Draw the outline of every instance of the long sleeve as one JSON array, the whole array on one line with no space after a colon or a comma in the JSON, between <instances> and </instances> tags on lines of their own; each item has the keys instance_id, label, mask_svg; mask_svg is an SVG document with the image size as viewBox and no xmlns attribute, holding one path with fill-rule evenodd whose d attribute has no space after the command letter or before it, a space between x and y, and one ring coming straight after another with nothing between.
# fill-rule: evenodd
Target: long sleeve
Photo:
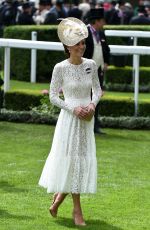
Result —
<instances>
[{"instance_id":1,"label":"long sleeve","mask_svg":"<svg viewBox=\"0 0 150 230\"><path fill-rule=\"evenodd\" d=\"M95 106L97 105L99 101L101 96L102 96L102 92L99 81L98 76L98 72L96 63L93 61L93 68L92 83L92 102Z\"/></svg>"},{"instance_id":2,"label":"long sleeve","mask_svg":"<svg viewBox=\"0 0 150 230\"><path fill-rule=\"evenodd\" d=\"M60 98L59 97L59 91L63 84L62 73L61 67L60 64L56 64L53 71L52 76L52 78L50 86L50 95L49 93L50 102L60 108L68 111L72 113L73 113L74 109L75 108L70 105L68 105L65 101Z\"/></svg>"}]
</instances>

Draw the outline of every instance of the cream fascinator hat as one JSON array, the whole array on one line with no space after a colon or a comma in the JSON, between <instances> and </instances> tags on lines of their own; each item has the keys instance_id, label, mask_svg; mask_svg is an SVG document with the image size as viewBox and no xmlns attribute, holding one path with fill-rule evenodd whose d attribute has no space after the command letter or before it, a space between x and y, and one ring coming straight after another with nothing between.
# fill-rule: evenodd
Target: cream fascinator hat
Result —
<instances>
[{"instance_id":1,"label":"cream fascinator hat","mask_svg":"<svg viewBox=\"0 0 150 230\"><path fill-rule=\"evenodd\" d=\"M69 46L73 46L75 45L83 39L87 38L88 36L88 30L85 24L80 20L76 18L72 17L67 17L69 18L62 19L62 20L58 26L58 32L57 30L58 36L61 42L65 45Z\"/></svg>"}]
</instances>

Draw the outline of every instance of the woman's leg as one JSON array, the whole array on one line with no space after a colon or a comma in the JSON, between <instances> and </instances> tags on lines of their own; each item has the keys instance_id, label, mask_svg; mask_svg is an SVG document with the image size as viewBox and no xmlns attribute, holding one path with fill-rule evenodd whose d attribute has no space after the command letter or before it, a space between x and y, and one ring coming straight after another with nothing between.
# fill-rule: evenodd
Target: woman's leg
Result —
<instances>
[{"instance_id":1,"label":"woman's leg","mask_svg":"<svg viewBox=\"0 0 150 230\"><path fill-rule=\"evenodd\" d=\"M54 201L49 210L51 214L53 217L57 217L57 212L59 207L64 200L67 195L68 194L60 193L56 193L58 194L54 194Z\"/></svg>"},{"instance_id":2,"label":"woman's leg","mask_svg":"<svg viewBox=\"0 0 150 230\"><path fill-rule=\"evenodd\" d=\"M80 194L72 194L73 201L74 207L73 212L73 216L75 224L76 225L82 225L82 226L86 225L84 221L81 207L80 198Z\"/></svg>"}]
</instances>

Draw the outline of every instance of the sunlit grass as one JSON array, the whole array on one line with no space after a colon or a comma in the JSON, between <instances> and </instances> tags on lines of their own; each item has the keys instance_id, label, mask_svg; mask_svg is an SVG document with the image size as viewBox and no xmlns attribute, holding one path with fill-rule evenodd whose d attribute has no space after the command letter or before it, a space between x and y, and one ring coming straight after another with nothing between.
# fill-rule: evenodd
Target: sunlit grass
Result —
<instances>
[{"instance_id":1,"label":"sunlit grass","mask_svg":"<svg viewBox=\"0 0 150 230\"><path fill-rule=\"evenodd\" d=\"M119 130L105 129L107 135L101 136L96 136L98 166L98 192L94 195L82 195L81 198L85 219L88 225L84 229L93 230L149 230L150 222L150 215L149 211L150 203L150 189L149 174L150 156L149 151L150 135L150 131L137 131ZM4 122L0 122L0 154L1 158L0 165L1 170L0 189L1 208L0 209L0 229L5 230L56 230L79 229L73 225L72 216L72 202L70 194L60 208L58 217L55 221L49 214L48 210L52 195L46 193L46 190L38 186L38 181L52 142L53 135L55 127L51 126L43 125L21 124Z\"/></svg>"}]
</instances>

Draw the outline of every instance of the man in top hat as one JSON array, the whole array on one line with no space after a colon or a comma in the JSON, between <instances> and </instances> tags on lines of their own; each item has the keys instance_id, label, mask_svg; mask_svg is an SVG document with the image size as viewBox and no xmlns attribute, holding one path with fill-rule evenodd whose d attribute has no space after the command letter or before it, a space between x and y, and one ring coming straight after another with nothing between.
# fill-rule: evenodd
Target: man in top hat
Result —
<instances>
[{"instance_id":1,"label":"man in top hat","mask_svg":"<svg viewBox=\"0 0 150 230\"><path fill-rule=\"evenodd\" d=\"M105 35L103 29L104 23L105 25L104 14L104 9L102 8L99 8L95 9L91 9L88 14L87 17L89 23L87 27L88 27L89 35L87 39L86 40L86 49L84 55L84 57L91 59L92 59L96 62L98 69L98 74L101 87L103 89L104 72L107 68L108 62L109 64L110 51L109 47L107 43ZM99 126L98 116L99 112L99 104L98 104L95 111L95 119L94 132L99 134L103 134L104 133L100 131Z\"/></svg>"},{"instance_id":2,"label":"man in top hat","mask_svg":"<svg viewBox=\"0 0 150 230\"><path fill-rule=\"evenodd\" d=\"M19 15L18 20L18 24L23 25L31 25L35 24L32 17L32 13L30 12L32 12L32 8L30 4L31 3L27 1L23 3L22 6L22 13Z\"/></svg>"}]
</instances>

